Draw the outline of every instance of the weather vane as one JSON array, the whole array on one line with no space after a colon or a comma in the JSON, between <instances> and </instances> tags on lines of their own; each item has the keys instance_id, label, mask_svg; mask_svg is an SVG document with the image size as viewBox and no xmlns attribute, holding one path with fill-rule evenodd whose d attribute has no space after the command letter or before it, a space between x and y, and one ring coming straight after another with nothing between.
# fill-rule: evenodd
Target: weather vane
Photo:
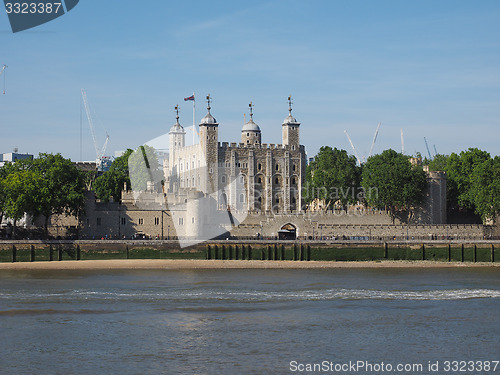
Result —
<instances>
[{"instance_id":1,"label":"weather vane","mask_svg":"<svg viewBox=\"0 0 500 375\"><path fill-rule=\"evenodd\" d=\"M253 108L254 106L252 102L250 102L249 107L250 113L250 117L252 121L253 119Z\"/></svg>"},{"instance_id":2,"label":"weather vane","mask_svg":"<svg viewBox=\"0 0 500 375\"><path fill-rule=\"evenodd\" d=\"M175 107L176 114L176 118L178 121L179 117L179 108L178 103Z\"/></svg>"},{"instance_id":3,"label":"weather vane","mask_svg":"<svg viewBox=\"0 0 500 375\"><path fill-rule=\"evenodd\" d=\"M210 107L211 102L211 98L209 93L206 97L208 106L207 108L210 113L211 105Z\"/></svg>"}]
</instances>

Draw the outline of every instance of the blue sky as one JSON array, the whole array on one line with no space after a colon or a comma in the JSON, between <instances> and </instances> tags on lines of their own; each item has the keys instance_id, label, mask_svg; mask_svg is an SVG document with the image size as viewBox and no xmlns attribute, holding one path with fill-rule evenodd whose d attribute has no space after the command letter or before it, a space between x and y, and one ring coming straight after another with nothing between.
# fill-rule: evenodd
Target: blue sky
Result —
<instances>
[{"instance_id":1,"label":"blue sky","mask_svg":"<svg viewBox=\"0 0 500 375\"><path fill-rule=\"evenodd\" d=\"M470 147L478 147L496 155L500 154L500 5L499 1L259 1L171 1L81 0L78 6L62 17L33 29L12 35L5 11L0 12L0 64L6 64L6 95L0 95L0 152L9 152L17 146L22 153L59 152L73 160L80 160L80 88L85 89L94 112L98 142L103 145L106 131L111 135L107 153L135 147L167 132L175 120L174 105L180 104L182 125L192 124L192 106L182 98L197 93L197 121L206 113L206 104L200 100L209 92L213 97L212 112L220 124L220 141L238 141L249 101L254 101L254 121L261 126L264 143L281 143L281 122L287 114L287 95L294 97L294 115L301 123L301 142L311 157L324 145L351 150L343 130L348 131L360 154L368 153L377 123L382 122L374 152L378 153L387 148L401 150L400 129L404 131L405 153L426 152L423 136L427 138L432 154L434 144L439 153L459 152ZM83 135L83 160L91 160L96 157L88 125L84 120Z\"/></svg>"}]
</instances>

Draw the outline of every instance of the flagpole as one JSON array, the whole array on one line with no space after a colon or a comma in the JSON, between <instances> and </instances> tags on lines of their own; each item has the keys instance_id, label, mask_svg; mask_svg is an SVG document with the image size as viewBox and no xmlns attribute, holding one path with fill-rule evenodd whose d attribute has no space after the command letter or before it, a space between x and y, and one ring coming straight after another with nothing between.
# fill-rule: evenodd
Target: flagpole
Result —
<instances>
[{"instance_id":1,"label":"flagpole","mask_svg":"<svg viewBox=\"0 0 500 375\"><path fill-rule=\"evenodd\" d=\"M195 143L195 130L196 132L195 123L195 94L193 91L193 146Z\"/></svg>"}]
</instances>

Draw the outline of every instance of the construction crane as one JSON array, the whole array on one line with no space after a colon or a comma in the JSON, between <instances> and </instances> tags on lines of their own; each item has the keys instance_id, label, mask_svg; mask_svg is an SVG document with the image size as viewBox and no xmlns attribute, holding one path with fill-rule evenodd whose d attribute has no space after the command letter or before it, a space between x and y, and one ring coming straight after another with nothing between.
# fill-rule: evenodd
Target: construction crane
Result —
<instances>
[{"instance_id":1,"label":"construction crane","mask_svg":"<svg viewBox=\"0 0 500 375\"><path fill-rule=\"evenodd\" d=\"M370 150L368 156L368 158L371 157L375 143L376 141L380 126L381 126L381 122L379 122L374 135Z\"/></svg>"},{"instance_id":2,"label":"construction crane","mask_svg":"<svg viewBox=\"0 0 500 375\"><path fill-rule=\"evenodd\" d=\"M3 85L3 94L6 94L6 79L4 74ZM0 72L0 77L4 72L5 70L8 66L4 64L2 67L2 68Z\"/></svg>"},{"instance_id":3,"label":"construction crane","mask_svg":"<svg viewBox=\"0 0 500 375\"><path fill-rule=\"evenodd\" d=\"M355 156L357 160L360 165L362 164L362 162L358 155L355 147L348 133L347 134L347 130L344 130L344 134L345 133L352 148Z\"/></svg>"},{"instance_id":4,"label":"construction crane","mask_svg":"<svg viewBox=\"0 0 500 375\"><path fill-rule=\"evenodd\" d=\"M97 142L94 128L86 93L83 88L81 91L86 114L88 120L95 149L96 153L96 159L97 167L99 171L104 171L104 165L110 159L104 156L109 139L109 135L106 133L106 139L103 148L99 149Z\"/></svg>"},{"instance_id":5,"label":"construction crane","mask_svg":"<svg viewBox=\"0 0 500 375\"><path fill-rule=\"evenodd\" d=\"M435 144L433 146L435 154L435 156L438 154Z\"/></svg>"},{"instance_id":6,"label":"construction crane","mask_svg":"<svg viewBox=\"0 0 500 375\"><path fill-rule=\"evenodd\" d=\"M429 159L433 159L432 158L429 148L426 138L425 136L424 139L426 147L429 157Z\"/></svg>"}]
</instances>

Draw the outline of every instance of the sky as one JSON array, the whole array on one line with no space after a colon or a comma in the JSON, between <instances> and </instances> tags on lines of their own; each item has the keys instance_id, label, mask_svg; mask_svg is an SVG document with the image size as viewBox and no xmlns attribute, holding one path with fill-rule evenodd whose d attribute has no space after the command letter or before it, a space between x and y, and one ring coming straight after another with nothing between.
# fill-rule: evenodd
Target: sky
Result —
<instances>
[{"instance_id":1,"label":"sky","mask_svg":"<svg viewBox=\"0 0 500 375\"><path fill-rule=\"evenodd\" d=\"M8 65L5 75L6 95L0 94L0 152L11 152L16 147L23 153L59 153L73 160L94 160L96 155L85 113L81 121L81 88L86 91L93 117L98 147L102 147L107 133L110 137L106 154L138 146L166 133L175 122L175 104L180 105L180 121L185 127L193 124L192 103L182 100L194 92L196 96L196 123L206 114L205 95L212 96L212 113L219 123L219 141L238 142L250 100L254 105L254 120L262 129L262 143L281 143L281 125L288 112L287 96L293 96L293 114L301 124L300 137L310 158L324 145L352 151L344 131L348 131L360 157L368 155L377 124L381 123L373 153L390 148L401 151L401 128L404 135L404 153L427 155L424 136L432 153L448 154L475 147L500 155L500 0L341 1L176 1L80 0L79 4L64 16L36 28L13 34L5 10L0 11L0 64Z\"/></svg>"}]
</instances>

